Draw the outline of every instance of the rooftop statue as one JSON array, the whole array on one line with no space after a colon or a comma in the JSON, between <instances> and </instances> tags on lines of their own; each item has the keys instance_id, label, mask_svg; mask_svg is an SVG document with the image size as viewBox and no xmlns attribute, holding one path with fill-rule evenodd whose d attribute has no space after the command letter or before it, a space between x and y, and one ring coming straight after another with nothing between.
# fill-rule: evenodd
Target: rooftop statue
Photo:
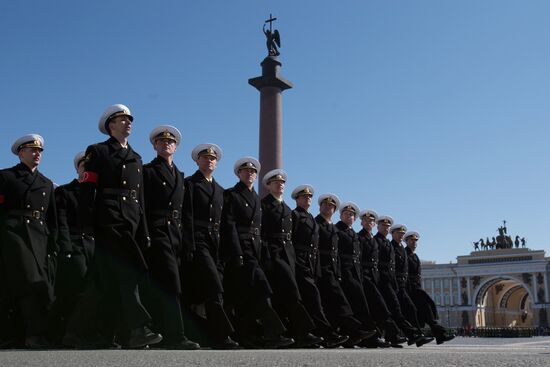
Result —
<instances>
[{"instance_id":1,"label":"rooftop statue","mask_svg":"<svg viewBox=\"0 0 550 367\"><path fill-rule=\"evenodd\" d=\"M526 247L524 238L520 239L520 237L516 236L514 241L508 233L505 219L503 222L503 226L497 227L498 235L496 238L494 237L490 240L488 236L484 242L483 238L476 242L473 242L474 251L479 251L499 249L510 249L514 248L519 248L521 242L521 247Z\"/></svg>"},{"instance_id":2,"label":"rooftop statue","mask_svg":"<svg viewBox=\"0 0 550 367\"><path fill-rule=\"evenodd\" d=\"M281 46L280 35L278 30L273 30L272 25L273 21L277 20L277 18L273 18L270 13L270 18L264 22L263 28L263 32L266 37L266 44L268 51L268 56L277 56L281 54L278 50ZM266 30L266 24L269 23L269 29Z\"/></svg>"}]
</instances>

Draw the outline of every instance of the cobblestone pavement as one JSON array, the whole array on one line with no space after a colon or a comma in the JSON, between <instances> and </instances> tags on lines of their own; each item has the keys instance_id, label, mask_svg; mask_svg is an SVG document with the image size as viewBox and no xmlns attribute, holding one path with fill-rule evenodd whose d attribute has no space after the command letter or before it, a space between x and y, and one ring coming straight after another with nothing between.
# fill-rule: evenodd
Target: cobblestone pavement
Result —
<instances>
[{"instance_id":1,"label":"cobblestone pavement","mask_svg":"<svg viewBox=\"0 0 550 367\"><path fill-rule=\"evenodd\" d=\"M8 350L0 351L0 366L98 366L206 366L309 366L313 367L362 366L404 366L408 367L421 366L535 366L550 366L550 337L509 339L499 338L457 338L451 342L443 345L428 344L420 348L412 347L378 350L367 349L301 350L256 350L222 351L203 350L195 351L133 350L72 351L62 350L40 351Z\"/></svg>"}]
</instances>

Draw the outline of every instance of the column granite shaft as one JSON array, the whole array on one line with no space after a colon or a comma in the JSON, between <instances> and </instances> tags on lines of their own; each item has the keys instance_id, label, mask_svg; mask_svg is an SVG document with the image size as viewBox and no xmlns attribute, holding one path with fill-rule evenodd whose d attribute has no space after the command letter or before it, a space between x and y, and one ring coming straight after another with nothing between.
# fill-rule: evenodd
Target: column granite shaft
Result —
<instances>
[{"instance_id":1,"label":"column granite shaft","mask_svg":"<svg viewBox=\"0 0 550 367\"><path fill-rule=\"evenodd\" d=\"M292 83L279 75L281 64L277 56L268 56L261 62L262 70L262 75L258 77L249 79L248 83L256 88L260 93L260 118L259 141L259 159L262 166L262 174L277 168L283 168L282 153L282 91L293 87ZM267 192L265 188L260 185L259 192L262 198Z\"/></svg>"}]
</instances>

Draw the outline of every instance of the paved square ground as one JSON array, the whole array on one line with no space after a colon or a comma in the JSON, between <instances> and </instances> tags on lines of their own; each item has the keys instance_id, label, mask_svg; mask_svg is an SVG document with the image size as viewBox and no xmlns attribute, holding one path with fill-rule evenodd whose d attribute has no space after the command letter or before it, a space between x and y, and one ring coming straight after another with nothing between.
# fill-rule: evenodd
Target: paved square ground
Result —
<instances>
[{"instance_id":1,"label":"paved square ground","mask_svg":"<svg viewBox=\"0 0 550 367\"><path fill-rule=\"evenodd\" d=\"M113 366L237 366L241 367L254 366L309 366L313 367L362 366L404 366L408 367L423 366L515 366L550 366L550 337L522 338L458 338L451 342L438 346L433 342L420 348L408 347L401 349L373 349L262 350L216 351L209 350L189 351L137 350L68 351L64 350L46 351L0 350L0 366L88 366L92 367Z\"/></svg>"}]
</instances>

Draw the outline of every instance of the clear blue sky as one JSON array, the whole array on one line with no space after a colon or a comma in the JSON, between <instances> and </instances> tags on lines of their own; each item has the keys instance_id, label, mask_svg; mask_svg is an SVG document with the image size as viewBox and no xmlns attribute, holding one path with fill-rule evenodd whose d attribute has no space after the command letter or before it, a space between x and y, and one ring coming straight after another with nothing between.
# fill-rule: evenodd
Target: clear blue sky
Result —
<instances>
[{"instance_id":1,"label":"clear blue sky","mask_svg":"<svg viewBox=\"0 0 550 367\"><path fill-rule=\"evenodd\" d=\"M289 174L287 200L294 207L289 191L301 183L312 183L318 194L329 191L394 218L421 233L420 257L445 263L471 251L471 241L493 235L503 219L507 219L509 233L527 237L528 247L550 251L550 243L547 234L550 222L550 173L548 147L550 115L550 2L494 0L340 1L235 0L227 1L59 0L55 1L3 0L0 4L0 162L0 168L14 165L18 159L9 152L13 140L26 133L36 132L45 136L46 148L40 170L57 183L62 184L73 178L72 158L77 151L106 138L97 131L97 119L110 103L127 103L136 118L130 142L147 163L154 155L147 137L152 128L161 123L175 124L184 134L175 162L189 175L197 169L189 153L197 143L215 142L225 150L216 177L226 188L237 182L231 168L238 157L258 154L259 93L246 80L260 74L260 62L266 54L262 23L273 12L282 36L282 74L296 86L283 94L284 164Z\"/></svg>"}]
</instances>

